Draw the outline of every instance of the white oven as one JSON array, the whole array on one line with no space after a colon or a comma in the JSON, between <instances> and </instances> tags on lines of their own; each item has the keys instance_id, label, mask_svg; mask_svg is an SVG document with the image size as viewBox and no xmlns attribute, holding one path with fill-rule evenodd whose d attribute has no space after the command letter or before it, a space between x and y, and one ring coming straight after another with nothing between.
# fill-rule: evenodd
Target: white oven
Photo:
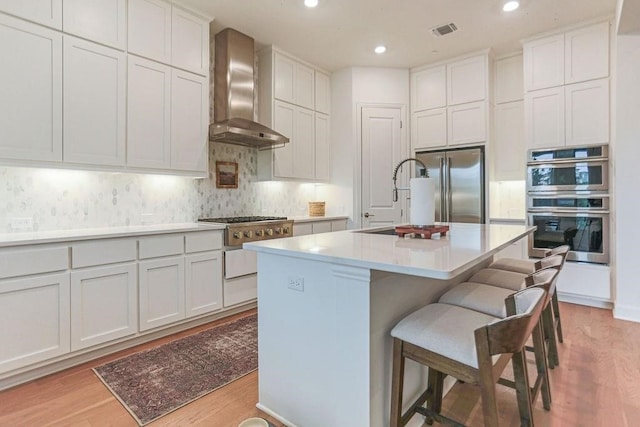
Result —
<instances>
[{"instance_id":1,"label":"white oven","mask_svg":"<svg viewBox=\"0 0 640 427\"><path fill-rule=\"evenodd\" d=\"M257 254L253 251L247 250L240 248L230 248L224 250L224 280L223 305L226 307L257 298Z\"/></svg>"}]
</instances>

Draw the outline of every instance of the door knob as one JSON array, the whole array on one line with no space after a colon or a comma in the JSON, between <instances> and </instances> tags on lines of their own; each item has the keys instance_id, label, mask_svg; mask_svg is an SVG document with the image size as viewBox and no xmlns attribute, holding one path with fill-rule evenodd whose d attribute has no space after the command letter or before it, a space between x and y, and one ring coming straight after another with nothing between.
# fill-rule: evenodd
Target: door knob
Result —
<instances>
[{"instance_id":1,"label":"door knob","mask_svg":"<svg viewBox=\"0 0 640 427\"><path fill-rule=\"evenodd\" d=\"M362 215L366 218L372 217L376 215L373 214L369 214L368 212L366 212Z\"/></svg>"}]
</instances>

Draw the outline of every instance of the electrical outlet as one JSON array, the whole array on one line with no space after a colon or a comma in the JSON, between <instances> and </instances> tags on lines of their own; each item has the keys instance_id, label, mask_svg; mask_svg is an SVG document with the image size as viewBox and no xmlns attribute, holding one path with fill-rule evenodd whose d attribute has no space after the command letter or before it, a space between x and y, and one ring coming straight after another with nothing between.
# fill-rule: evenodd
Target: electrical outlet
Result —
<instances>
[{"instance_id":1,"label":"electrical outlet","mask_svg":"<svg viewBox=\"0 0 640 427\"><path fill-rule=\"evenodd\" d=\"M32 230L33 228L33 223L32 218L26 217L17 217L11 219L11 228L14 230Z\"/></svg>"},{"instance_id":2,"label":"electrical outlet","mask_svg":"<svg viewBox=\"0 0 640 427\"><path fill-rule=\"evenodd\" d=\"M299 277L289 277L288 280L288 288L296 291L303 292L304 292L304 279L305 278L297 276Z\"/></svg>"}]
</instances>

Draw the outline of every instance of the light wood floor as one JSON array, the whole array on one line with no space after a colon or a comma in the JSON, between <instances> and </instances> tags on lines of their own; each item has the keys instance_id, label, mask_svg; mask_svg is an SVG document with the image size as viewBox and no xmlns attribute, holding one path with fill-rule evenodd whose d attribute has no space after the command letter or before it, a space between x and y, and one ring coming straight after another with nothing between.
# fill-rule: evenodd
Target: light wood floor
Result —
<instances>
[{"instance_id":1,"label":"light wood floor","mask_svg":"<svg viewBox=\"0 0 640 427\"><path fill-rule=\"evenodd\" d=\"M553 400L551 412L544 411L540 401L534 406L536 426L582 426L631 427L640 426L640 324L612 319L611 311L561 303L565 342L559 346L561 365L551 372ZM126 350L0 393L0 426L137 426L136 422L96 377L90 368L127 354L196 332L209 326L203 326L132 349ZM193 425L219 427L236 427L243 419L254 416L265 417L278 426L283 426L254 408L258 394L257 373L254 372L154 422L150 426L180 426ZM458 383L444 401L444 412L471 426L482 426L478 393L473 386ZM499 386L502 425L518 425L514 391Z\"/></svg>"}]
</instances>

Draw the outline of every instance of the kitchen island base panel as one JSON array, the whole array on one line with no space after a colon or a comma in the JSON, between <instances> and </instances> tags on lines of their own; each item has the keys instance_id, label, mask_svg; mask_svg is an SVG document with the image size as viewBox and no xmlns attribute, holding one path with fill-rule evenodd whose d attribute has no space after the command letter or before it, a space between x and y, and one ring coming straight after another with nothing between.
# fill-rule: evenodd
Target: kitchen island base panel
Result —
<instances>
[{"instance_id":1,"label":"kitchen island base panel","mask_svg":"<svg viewBox=\"0 0 640 427\"><path fill-rule=\"evenodd\" d=\"M282 255L260 252L258 256L259 346L259 408L289 425L307 427L337 425L384 427L389 421L392 354L390 330L403 317L438 298L452 286L465 280L477 270L489 264L489 260L454 278L446 281L303 259ZM413 400L427 388L427 367L407 361L404 390L407 403ZM422 425L422 417L418 416L408 425ZM302 282L303 286L291 286L292 282Z\"/></svg>"}]
</instances>

